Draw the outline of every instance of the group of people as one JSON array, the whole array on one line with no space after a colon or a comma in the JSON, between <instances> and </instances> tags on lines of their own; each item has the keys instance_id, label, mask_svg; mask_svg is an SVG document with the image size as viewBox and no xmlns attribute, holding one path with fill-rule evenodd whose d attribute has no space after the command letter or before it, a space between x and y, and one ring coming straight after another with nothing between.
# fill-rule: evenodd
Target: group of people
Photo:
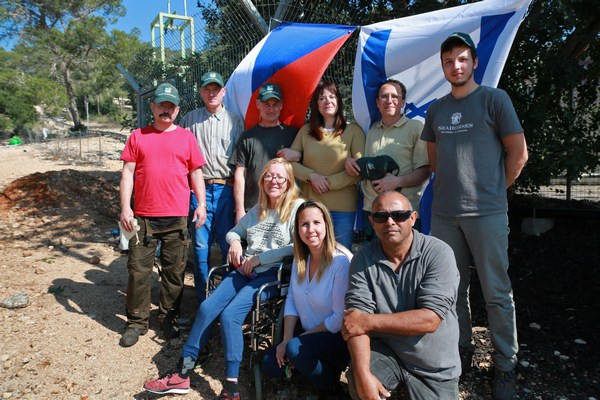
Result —
<instances>
[{"instance_id":1,"label":"group of people","mask_svg":"<svg viewBox=\"0 0 600 400\"><path fill-rule=\"evenodd\" d=\"M458 399L458 377L471 367L474 352L469 303L470 267L476 267L488 312L495 370L492 392L493 399L512 399L516 392L517 340L514 303L508 273L508 229L506 189L516 180L528 157L522 126L505 91L478 85L473 78L478 61L475 44L467 34L455 32L440 45L441 65L452 92L430 105L423 125L404 116L406 85L392 78L381 83L375 100L382 117L366 133L344 117L341 93L332 82L320 82L313 95L308 123L298 131L279 122L284 97L278 85L268 82L260 88L256 102L260 123L244 132L242 119L224 107L225 83L220 73L208 72L199 81L199 92L205 107L187 113L176 126L180 95L171 84L158 85L151 107L155 123L133 131L121 156L124 164L120 187L122 227L138 233L130 239L128 266L127 328L120 342L125 348L134 345L148 330L150 307L150 281L158 243L161 281L158 318L164 338L178 337L177 318L182 295L184 271L190 238L194 252L194 282L200 303L189 336L174 371L143 385L148 392L186 394L190 389L190 374L202 360L215 321L219 318L226 368L220 399L239 399L238 378L243 352L243 324L261 285L276 279L276 266L287 256L294 256L289 291L285 302L283 341L266 352L261 365L268 376L280 377L292 369L307 377L318 389L320 398L343 398L339 375L347 368L349 395L354 399L387 399L391 391L402 390L412 399ZM211 245L217 239L223 262L234 267L208 298L204 298ZM419 233L419 190L433 170L435 174L430 236ZM358 182L362 188L365 231L369 241L353 255L351 249L359 201ZM365 168L377 168L377 157L391 158L396 167L365 179ZM263 297L275 295L267 289Z\"/></svg>"}]
</instances>

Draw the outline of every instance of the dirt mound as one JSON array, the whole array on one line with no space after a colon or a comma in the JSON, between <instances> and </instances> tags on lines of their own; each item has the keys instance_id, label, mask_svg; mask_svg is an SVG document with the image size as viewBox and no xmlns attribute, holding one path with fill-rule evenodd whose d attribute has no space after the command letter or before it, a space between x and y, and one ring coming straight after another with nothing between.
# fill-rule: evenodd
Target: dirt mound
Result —
<instances>
[{"instance_id":1,"label":"dirt mound","mask_svg":"<svg viewBox=\"0 0 600 400\"><path fill-rule=\"evenodd\" d=\"M12 215L12 219L18 222L11 226L13 239L20 236L34 238L41 242L47 242L53 238L59 237L79 240L97 238L102 232L116 228L119 211L118 186L119 172L95 171L85 172L69 169L67 170L35 173L16 180L6 187L0 197L0 210Z\"/></svg>"}]
</instances>

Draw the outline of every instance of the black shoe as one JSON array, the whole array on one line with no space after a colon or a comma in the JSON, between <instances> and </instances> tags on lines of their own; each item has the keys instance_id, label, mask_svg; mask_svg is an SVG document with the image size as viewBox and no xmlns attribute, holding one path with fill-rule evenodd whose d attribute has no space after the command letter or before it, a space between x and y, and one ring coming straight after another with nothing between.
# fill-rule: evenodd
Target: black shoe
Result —
<instances>
[{"instance_id":1,"label":"black shoe","mask_svg":"<svg viewBox=\"0 0 600 400\"><path fill-rule=\"evenodd\" d=\"M162 330L162 335L165 340L170 340L179 337L180 332L178 326L173 318L166 317L160 324L161 332Z\"/></svg>"},{"instance_id":2,"label":"black shoe","mask_svg":"<svg viewBox=\"0 0 600 400\"><path fill-rule=\"evenodd\" d=\"M461 376L462 376L472 369L473 366L474 348L470 347L459 347L459 352L461 363L461 370L462 368Z\"/></svg>"},{"instance_id":3,"label":"black shoe","mask_svg":"<svg viewBox=\"0 0 600 400\"><path fill-rule=\"evenodd\" d=\"M138 342L139 336L147 334L147 329L128 327L122 336L119 343L123 347L128 347L132 346Z\"/></svg>"},{"instance_id":4,"label":"black shoe","mask_svg":"<svg viewBox=\"0 0 600 400\"><path fill-rule=\"evenodd\" d=\"M492 398L495 400L511 400L515 398L516 394L516 375L514 369L510 371L502 371L496 368L495 373L492 389Z\"/></svg>"},{"instance_id":5,"label":"black shoe","mask_svg":"<svg viewBox=\"0 0 600 400\"><path fill-rule=\"evenodd\" d=\"M212 356L212 350L209 344L206 344L200 351L198 357L195 362L194 369L204 367L208 361L209 361Z\"/></svg>"}]
</instances>

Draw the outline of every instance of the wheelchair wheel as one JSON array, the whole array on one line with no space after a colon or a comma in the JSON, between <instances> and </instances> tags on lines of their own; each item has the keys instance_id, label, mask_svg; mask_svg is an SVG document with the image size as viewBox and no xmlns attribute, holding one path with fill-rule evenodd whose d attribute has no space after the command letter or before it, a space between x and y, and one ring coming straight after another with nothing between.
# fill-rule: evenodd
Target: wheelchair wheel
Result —
<instances>
[{"instance_id":1,"label":"wheelchair wheel","mask_svg":"<svg viewBox=\"0 0 600 400\"><path fill-rule=\"evenodd\" d=\"M273 344L275 346L282 342L283 337L284 319L285 300L284 300L281 305L276 322L275 323L275 329L274 331Z\"/></svg>"},{"instance_id":2,"label":"wheelchair wheel","mask_svg":"<svg viewBox=\"0 0 600 400\"><path fill-rule=\"evenodd\" d=\"M254 380L255 386L255 399L258 400L262 400L263 393L262 376L260 367L260 363L255 363L253 367Z\"/></svg>"}]
</instances>

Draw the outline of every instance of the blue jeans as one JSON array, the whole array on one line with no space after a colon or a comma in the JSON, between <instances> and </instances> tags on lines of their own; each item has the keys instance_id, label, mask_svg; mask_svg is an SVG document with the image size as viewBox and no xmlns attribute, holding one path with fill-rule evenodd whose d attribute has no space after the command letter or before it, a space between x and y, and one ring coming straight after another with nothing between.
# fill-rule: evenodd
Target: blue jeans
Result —
<instances>
[{"instance_id":1,"label":"blue jeans","mask_svg":"<svg viewBox=\"0 0 600 400\"><path fill-rule=\"evenodd\" d=\"M471 256L472 254L485 301L491 341L496 351L492 356L495 366L502 371L510 371L516 366L518 349L515 308L511 283L508 273L509 262L508 253L508 218L506 213L477 217L448 218L432 215L431 230L432 235L444 241L453 249L460 275L457 303L457 313L460 333L459 340L459 347L473 347L470 304L469 299Z\"/></svg>"},{"instance_id":2,"label":"blue jeans","mask_svg":"<svg viewBox=\"0 0 600 400\"><path fill-rule=\"evenodd\" d=\"M259 274L255 279L251 279L236 270L227 275L208 298L200 304L188 339L181 353L181 358L190 357L196 361L200 351L210 339L212 323L220 316L221 330L226 366L226 378L237 378L239 374L239 369L242 358L244 345L243 338L242 326L246 317L253 307L255 295L263 284L277 280L276 268ZM263 300L277 293L277 288L273 287L263 293Z\"/></svg>"},{"instance_id":3,"label":"blue jeans","mask_svg":"<svg viewBox=\"0 0 600 400\"><path fill-rule=\"evenodd\" d=\"M318 332L294 337L286 346L286 356L288 360L295 368L299 372L314 384L319 390L326 390L331 388L339 382L341 373L348 365L350 358L347 346L340 333ZM262 366L265 374L274 377L284 377L284 370L278 366L276 358L276 347L271 347L262 359Z\"/></svg>"},{"instance_id":4,"label":"blue jeans","mask_svg":"<svg viewBox=\"0 0 600 400\"><path fill-rule=\"evenodd\" d=\"M459 398L458 382L458 378L445 381L439 381L414 374L409 370L406 367L390 347L381 340L372 338L371 341L371 348L370 369L372 373L381 383L384 387L390 391L403 391L412 400L454 400ZM359 400L359 398L354 377L354 372L352 366L346 374L348 381L349 394L353 400Z\"/></svg>"},{"instance_id":5,"label":"blue jeans","mask_svg":"<svg viewBox=\"0 0 600 400\"><path fill-rule=\"evenodd\" d=\"M206 193L207 215L205 224L196 230L195 223L192 223L193 214L198 205L198 201L195 194L191 192L190 207L189 228L194 254L194 285L198 296L201 301L205 299L206 280L209 268L210 250L215 238L217 239L221 250L221 264L225 264L229 246L224 238L228 232L234 225L234 207L233 190L232 186L217 184L206 184Z\"/></svg>"},{"instance_id":6,"label":"blue jeans","mask_svg":"<svg viewBox=\"0 0 600 400\"><path fill-rule=\"evenodd\" d=\"M356 212L337 212L333 211L331 214L334 230L336 241L344 246L351 251L353 239L354 233L354 225L356 216Z\"/></svg>"}]
</instances>

